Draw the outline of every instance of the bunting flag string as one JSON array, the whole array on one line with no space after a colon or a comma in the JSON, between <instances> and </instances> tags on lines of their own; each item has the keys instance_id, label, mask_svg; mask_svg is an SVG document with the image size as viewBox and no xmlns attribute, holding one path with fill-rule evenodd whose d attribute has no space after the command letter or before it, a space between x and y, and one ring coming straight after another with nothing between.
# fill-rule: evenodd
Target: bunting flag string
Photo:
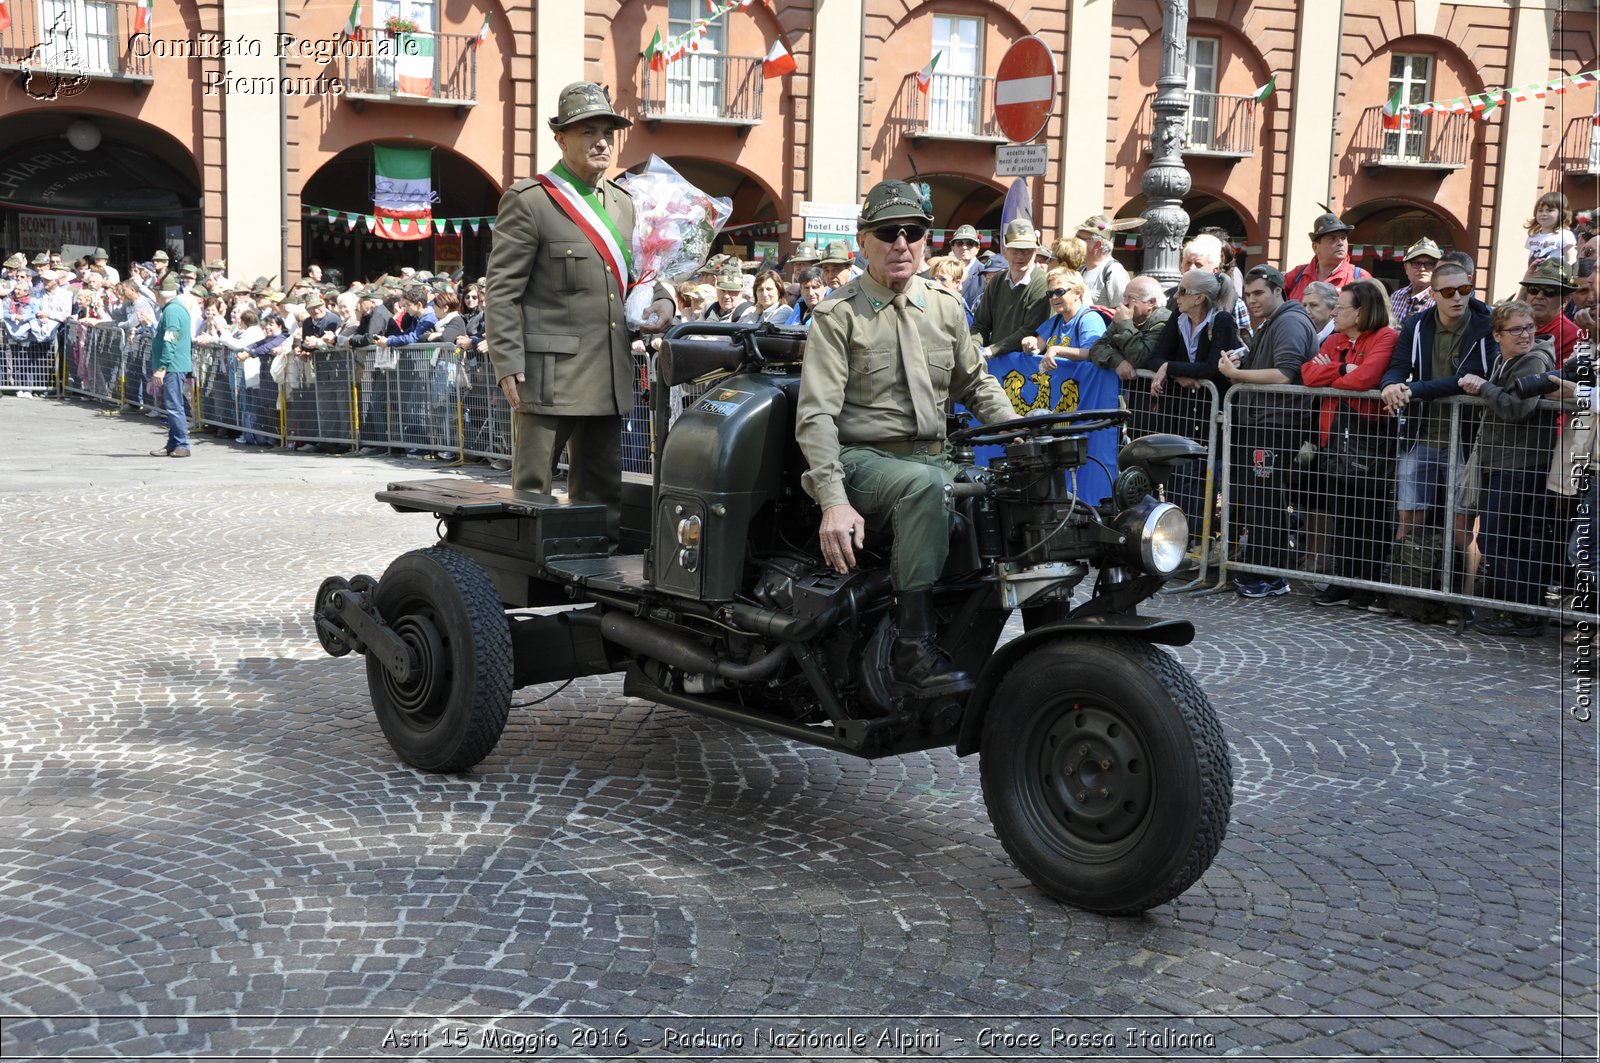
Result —
<instances>
[{"instance_id":1,"label":"bunting flag string","mask_svg":"<svg viewBox=\"0 0 1600 1063\"><path fill-rule=\"evenodd\" d=\"M707 12L705 16L695 18L688 30L667 40L658 47L652 42L651 55L659 55L663 66L679 59L692 52L698 52L702 45L702 39L709 33L711 25L724 15L734 10L750 7L756 0L706 0Z\"/></svg>"},{"instance_id":2,"label":"bunting flag string","mask_svg":"<svg viewBox=\"0 0 1600 1063\"><path fill-rule=\"evenodd\" d=\"M486 223L493 230L494 217L456 217L425 219L395 219L381 218L376 215L308 205L303 205L306 215L332 225L342 222L347 232L354 232L359 224L365 232L387 237L392 233L400 233L414 238L413 227L424 236L428 234L447 235L463 233L469 229L476 235Z\"/></svg>"},{"instance_id":3,"label":"bunting flag string","mask_svg":"<svg viewBox=\"0 0 1600 1063\"><path fill-rule=\"evenodd\" d=\"M1426 115L1431 113L1452 114L1469 114L1486 119L1496 108L1506 104L1546 99L1549 95L1566 93L1567 89L1600 82L1600 68L1554 79L1511 88L1502 88L1458 98L1399 105L1399 111Z\"/></svg>"}]
</instances>

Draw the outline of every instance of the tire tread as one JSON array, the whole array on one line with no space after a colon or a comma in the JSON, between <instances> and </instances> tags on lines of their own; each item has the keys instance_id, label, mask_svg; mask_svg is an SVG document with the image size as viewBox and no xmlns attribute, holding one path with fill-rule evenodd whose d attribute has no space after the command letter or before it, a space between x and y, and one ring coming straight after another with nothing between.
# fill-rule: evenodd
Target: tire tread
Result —
<instances>
[{"instance_id":1,"label":"tire tread","mask_svg":"<svg viewBox=\"0 0 1600 1063\"><path fill-rule=\"evenodd\" d=\"M479 564L470 558L441 545L402 555L397 564L409 557L424 559L442 569L459 592L468 621L474 653L471 662L455 661L456 667L471 666L473 673L471 684L472 702L457 742L437 757L420 757L415 750L401 749L387 727L383 728L397 754L409 764L421 770L447 774L468 770L486 758L495 748L505 728L510 707L514 661L510 630L497 589ZM369 659L369 668L382 666Z\"/></svg>"},{"instance_id":2,"label":"tire tread","mask_svg":"<svg viewBox=\"0 0 1600 1063\"><path fill-rule=\"evenodd\" d=\"M1094 644L1109 652L1128 656L1150 672L1170 694L1194 745L1200 786L1199 822L1185 858L1163 882L1153 884L1126 902L1092 909L1110 915L1136 915L1174 899L1190 888L1207 870L1222 846L1231 812L1234 778L1227 743L1214 709L1192 675L1170 653L1141 640L1111 636L1074 637L1067 645ZM1004 675L996 687L992 704L1005 704L1007 693L1018 676L1025 680L1040 669L1039 657L1063 644L1042 646L1022 656ZM1031 855L1005 831L996 830L1003 847L1014 863L1039 887L1055 895L1060 895L1028 873ZM993 772L980 774L986 802L993 810L1002 798ZM991 728L1001 715L991 711L984 722L984 756L990 747Z\"/></svg>"}]
</instances>

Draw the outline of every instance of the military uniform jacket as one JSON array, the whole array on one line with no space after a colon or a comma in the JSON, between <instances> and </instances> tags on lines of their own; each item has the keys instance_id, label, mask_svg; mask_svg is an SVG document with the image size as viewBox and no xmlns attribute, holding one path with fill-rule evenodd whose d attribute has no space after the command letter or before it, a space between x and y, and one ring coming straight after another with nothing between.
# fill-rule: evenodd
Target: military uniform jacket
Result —
<instances>
[{"instance_id":1,"label":"military uniform jacket","mask_svg":"<svg viewBox=\"0 0 1600 1063\"><path fill-rule=\"evenodd\" d=\"M634 406L634 372L623 308L625 295L595 246L535 179L515 182L500 199L493 247L488 264L487 337L496 380L521 371L527 376L520 388L523 411L550 416L599 416L624 414ZM599 186L605 209L625 241L632 233L636 217L629 193L608 179Z\"/></svg>"},{"instance_id":2,"label":"military uniform jacket","mask_svg":"<svg viewBox=\"0 0 1600 1063\"><path fill-rule=\"evenodd\" d=\"M913 440L917 435L916 418L898 335L898 316L892 305L894 293L865 274L835 290L816 306L802 364L801 388L797 405L797 440L809 464L802 484L823 509L848 502L839 454L843 445ZM907 289L908 311L915 322L936 400L942 405L950 397L963 404L988 424L1016 416L999 383L988 373L968 331L965 310L959 297L938 284L913 276Z\"/></svg>"}]
</instances>

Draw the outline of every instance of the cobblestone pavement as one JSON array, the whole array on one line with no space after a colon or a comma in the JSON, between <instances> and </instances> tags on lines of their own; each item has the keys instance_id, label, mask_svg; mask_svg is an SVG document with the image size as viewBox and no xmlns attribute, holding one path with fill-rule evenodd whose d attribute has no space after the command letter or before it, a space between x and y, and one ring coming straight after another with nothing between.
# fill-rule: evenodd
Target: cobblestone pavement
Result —
<instances>
[{"instance_id":1,"label":"cobblestone pavement","mask_svg":"<svg viewBox=\"0 0 1600 1063\"><path fill-rule=\"evenodd\" d=\"M499 748L470 776L427 776L398 765L372 717L360 662L323 656L307 619L321 577L372 571L432 538L432 521L377 505L372 490L424 467L369 459L247 450L202 438L187 462L143 456L161 438L153 423L72 402L0 399L0 520L7 549L0 585L0 868L0 1057L27 1058L920 1058L1595 1058L1596 741L1571 680L1562 687L1559 639L1498 640L1287 599L1167 596L1161 610L1201 621L1199 641L1176 652L1215 702L1233 747L1238 783L1230 835L1209 874L1178 901L1135 919L1093 917L1046 900L1006 860L979 798L977 760L942 751L867 763L626 698L614 678L583 679L539 705L516 709Z\"/></svg>"}]
</instances>

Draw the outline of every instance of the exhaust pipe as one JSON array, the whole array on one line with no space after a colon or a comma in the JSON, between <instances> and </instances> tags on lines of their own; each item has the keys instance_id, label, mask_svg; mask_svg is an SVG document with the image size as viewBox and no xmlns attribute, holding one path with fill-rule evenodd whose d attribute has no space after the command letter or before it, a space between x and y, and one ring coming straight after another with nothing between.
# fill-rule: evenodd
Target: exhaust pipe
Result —
<instances>
[{"instance_id":1,"label":"exhaust pipe","mask_svg":"<svg viewBox=\"0 0 1600 1063\"><path fill-rule=\"evenodd\" d=\"M789 657L792 648L787 644L779 645L748 664L740 664L716 655L688 636L670 631L620 611L607 611L599 619L600 632L605 639L692 674L710 674L737 681L759 680L771 677Z\"/></svg>"}]
</instances>

